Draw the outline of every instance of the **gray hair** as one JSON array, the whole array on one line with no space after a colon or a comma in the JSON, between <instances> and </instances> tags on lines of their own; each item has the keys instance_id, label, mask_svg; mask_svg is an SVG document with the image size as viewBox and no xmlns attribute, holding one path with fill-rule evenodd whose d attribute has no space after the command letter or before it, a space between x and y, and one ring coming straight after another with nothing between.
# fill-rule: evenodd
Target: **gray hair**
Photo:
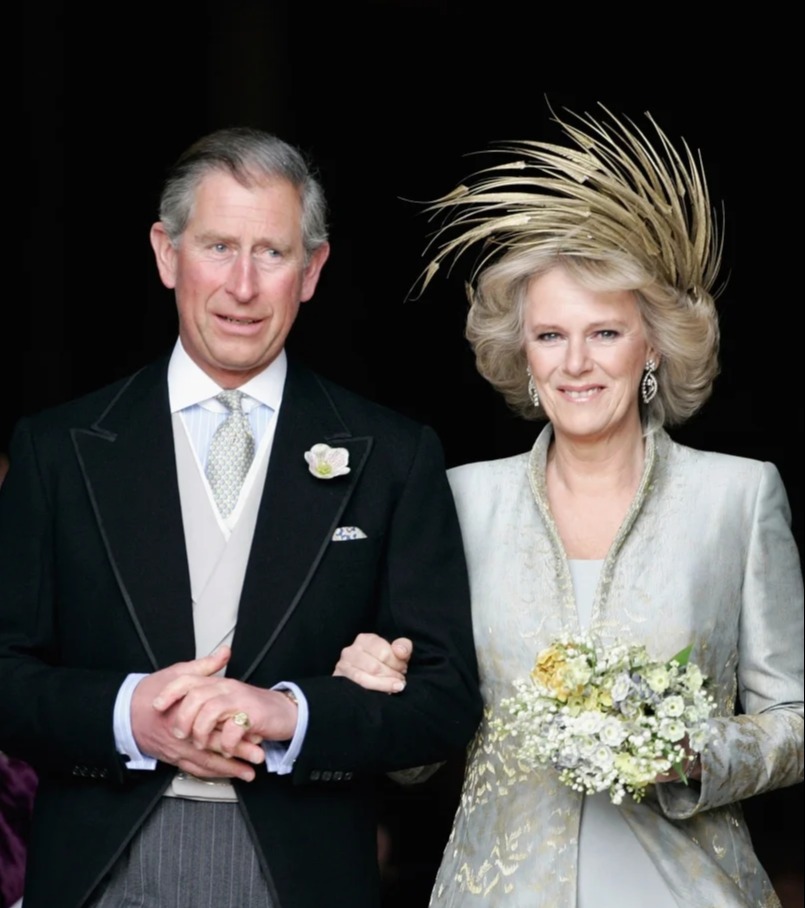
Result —
<instances>
[{"instance_id":1,"label":"gray hair","mask_svg":"<svg viewBox=\"0 0 805 908\"><path fill-rule=\"evenodd\" d=\"M160 197L159 216L172 243L176 246L192 214L196 190L203 177L213 171L222 171L230 174L244 186L250 187L265 179L280 179L288 182L299 190L302 207L302 235L306 259L328 239L327 206L323 189L311 166L298 149L268 132L249 127L232 127L218 130L199 139L183 152L170 169Z\"/></svg>"},{"instance_id":2,"label":"gray hair","mask_svg":"<svg viewBox=\"0 0 805 908\"><path fill-rule=\"evenodd\" d=\"M658 393L648 406L640 402L643 427L647 433L662 426L682 423L700 409L712 392L713 383L719 371L718 356L720 333L713 295L701 289L681 291L662 282L629 257L613 252L602 252L599 257L571 255L544 247L514 249L479 273L475 289L468 285L470 305L465 332L475 354L478 371L502 394L511 408L525 419L546 419L543 409L534 407L528 395L524 329L524 314L528 288L533 279L559 266L586 288L597 291L633 291L648 340L662 357L657 371Z\"/></svg>"}]
</instances>

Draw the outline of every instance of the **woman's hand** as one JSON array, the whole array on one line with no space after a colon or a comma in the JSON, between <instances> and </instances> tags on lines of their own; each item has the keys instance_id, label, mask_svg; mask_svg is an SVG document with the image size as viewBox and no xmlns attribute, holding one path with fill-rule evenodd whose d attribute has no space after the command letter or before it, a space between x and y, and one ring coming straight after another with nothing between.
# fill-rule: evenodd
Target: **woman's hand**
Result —
<instances>
[{"instance_id":1,"label":"woman's hand","mask_svg":"<svg viewBox=\"0 0 805 908\"><path fill-rule=\"evenodd\" d=\"M684 780L699 780L701 777L701 762L699 754L689 750L687 735L682 742L686 752L686 757L682 765L682 771L684 775ZM662 783L679 781L683 779L683 776L674 769L671 769L668 773L658 774L655 778L655 783Z\"/></svg>"},{"instance_id":2,"label":"woman's hand","mask_svg":"<svg viewBox=\"0 0 805 908\"><path fill-rule=\"evenodd\" d=\"M401 637L390 642L373 633L363 633L358 635L350 646L344 648L332 675L345 677L367 689L389 693L397 693L403 690L405 686L408 663L412 654L412 642L407 638Z\"/></svg>"}]
</instances>

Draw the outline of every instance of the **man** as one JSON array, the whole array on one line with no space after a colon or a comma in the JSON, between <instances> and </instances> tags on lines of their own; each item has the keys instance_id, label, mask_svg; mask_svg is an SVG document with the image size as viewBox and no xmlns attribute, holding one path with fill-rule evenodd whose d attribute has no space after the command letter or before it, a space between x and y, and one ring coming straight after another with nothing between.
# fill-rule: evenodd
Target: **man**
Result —
<instances>
[{"instance_id":1,"label":"man","mask_svg":"<svg viewBox=\"0 0 805 908\"><path fill-rule=\"evenodd\" d=\"M283 348L301 303L311 299L329 252L322 190L298 150L263 132L235 127L203 137L182 155L167 178L151 239L161 280L175 292L180 333L170 357L76 401L20 421L11 442L11 468L0 498L0 747L34 765L39 775L24 908L199 908L319 908L326 904L371 908L379 904L374 783L383 772L440 761L463 750L481 716L462 543L438 441L431 430L348 392L292 361ZM415 644L404 693L390 697L332 675L342 648L367 629Z\"/></svg>"}]
</instances>

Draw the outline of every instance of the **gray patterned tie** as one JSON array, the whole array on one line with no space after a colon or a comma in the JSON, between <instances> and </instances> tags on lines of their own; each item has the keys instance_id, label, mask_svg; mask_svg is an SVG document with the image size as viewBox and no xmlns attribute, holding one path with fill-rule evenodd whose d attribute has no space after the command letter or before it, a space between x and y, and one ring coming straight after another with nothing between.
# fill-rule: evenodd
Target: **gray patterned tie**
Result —
<instances>
[{"instance_id":1,"label":"gray patterned tie","mask_svg":"<svg viewBox=\"0 0 805 908\"><path fill-rule=\"evenodd\" d=\"M236 505L242 484L254 457L255 443L247 418L242 409L243 392L236 390L225 390L215 396L230 412L214 434L211 444L206 469L206 474L211 486L216 503L222 516L227 517Z\"/></svg>"}]
</instances>

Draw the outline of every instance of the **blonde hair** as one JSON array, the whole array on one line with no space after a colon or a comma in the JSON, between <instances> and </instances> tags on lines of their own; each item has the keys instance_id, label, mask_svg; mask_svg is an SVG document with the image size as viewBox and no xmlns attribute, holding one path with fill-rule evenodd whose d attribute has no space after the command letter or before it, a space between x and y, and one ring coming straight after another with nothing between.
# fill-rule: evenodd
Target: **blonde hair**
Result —
<instances>
[{"instance_id":1,"label":"blonde hair","mask_svg":"<svg viewBox=\"0 0 805 908\"><path fill-rule=\"evenodd\" d=\"M719 326L712 296L683 293L659 284L635 262L615 253L597 258L588 258L552 252L547 249L525 249L510 252L480 273L475 288L467 284L470 305L466 326L466 336L474 352L478 370L504 397L509 406L525 419L545 418L544 411L534 407L528 393L523 327L526 295L533 279L555 268L561 268L583 286L596 291L632 291L650 343L661 355L657 373L658 393L648 406L641 403L643 424L646 430L683 422L699 409L711 394L714 380L718 373Z\"/></svg>"}]
</instances>

